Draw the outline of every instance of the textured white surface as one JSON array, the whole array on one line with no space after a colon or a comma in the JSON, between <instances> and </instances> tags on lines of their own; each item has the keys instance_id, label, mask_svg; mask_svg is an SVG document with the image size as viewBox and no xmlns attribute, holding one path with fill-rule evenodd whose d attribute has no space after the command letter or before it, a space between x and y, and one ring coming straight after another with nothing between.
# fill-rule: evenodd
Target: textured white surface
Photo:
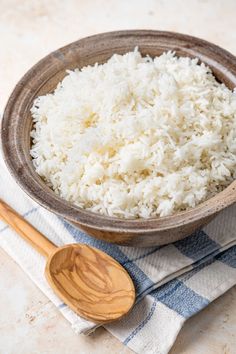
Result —
<instances>
[{"instance_id":1,"label":"textured white surface","mask_svg":"<svg viewBox=\"0 0 236 354\"><path fill-rule=\"evenodd\" d=\"M89 0L49 1L14 1L0 0L0 36L2 48L0 59L0 111L2 110L7 98L15 83L29 67L48 52L83 36L109 30L132 28L147 28L173 30L195 35L212 41L222 46L236 54L236 27L235 22L236 4L234 0L216 1L171 0L165 1L145 0L115 1ZM39 353L47 354L102 353L132 353L124 347L101 328L91 337L76 336L72 331L69 325L10 258L0 251L0 292L1 296L0 311L0 354L34 354ZM189 320L181 332L171 354L223 354L235 354L236 342L236 289L234 288L221 298L216 301L200 314ZM42 313L42 304L47 304Z\"/></svg>"}]
</instances>

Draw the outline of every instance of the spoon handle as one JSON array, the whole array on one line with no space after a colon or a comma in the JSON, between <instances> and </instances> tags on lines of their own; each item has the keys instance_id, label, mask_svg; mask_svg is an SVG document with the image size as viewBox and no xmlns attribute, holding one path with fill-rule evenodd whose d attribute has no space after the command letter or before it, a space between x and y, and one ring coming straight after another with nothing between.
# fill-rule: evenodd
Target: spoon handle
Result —
<instances>
[{"instance_id":1,"label":"spoon handle","mask_svg":"<svg viewBox=\"0 0 236 354\"><path fill-rule=\"evenodd\" d=\"M40 253L47 258L57 247L42 234L37 230L13 209L0 199L0 218L6 223L13 229L28 242Z\"/></svg>"}]
</instances>

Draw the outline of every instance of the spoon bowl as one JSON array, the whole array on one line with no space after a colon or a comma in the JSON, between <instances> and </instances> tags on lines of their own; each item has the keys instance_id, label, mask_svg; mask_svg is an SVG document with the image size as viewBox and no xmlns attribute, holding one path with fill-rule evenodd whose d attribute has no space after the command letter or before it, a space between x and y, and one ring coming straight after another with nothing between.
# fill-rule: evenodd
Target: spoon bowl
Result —
<instances>
[{"instance_id":1,"label":"spoon bowl","mask_svg":"<svg viewBox=\"0 0 236 354\"><path fill-rule=\"evenodd\" d=\"M45 271L45 275L49 283L59 297L79 315L96 323L105 323L117 320L129 312L134 303L135 297L135 292L132 280L122 266L111 257L99 250L84 244L72 244L58 248L48 259Z\"/></svg>"},{"instance_id":2,"label":"spoon bowl","mask_svg":"<svg viewBox=\"0 0 236 354\"><path fill-rule=\"evenodd\" d=\"M129 312L134 304L135 300L135 291L133 283L129 275L126 271L118 262L108 255L100 250L84 244L69 244L61 247L57 247L23 218L4 202L0 198L0 217L40 253L47 258L45 273L46 278L54 291L62 300L66 304L80 316L90 321L102 324L118 320Z\"/></svg>"}]
</instances>

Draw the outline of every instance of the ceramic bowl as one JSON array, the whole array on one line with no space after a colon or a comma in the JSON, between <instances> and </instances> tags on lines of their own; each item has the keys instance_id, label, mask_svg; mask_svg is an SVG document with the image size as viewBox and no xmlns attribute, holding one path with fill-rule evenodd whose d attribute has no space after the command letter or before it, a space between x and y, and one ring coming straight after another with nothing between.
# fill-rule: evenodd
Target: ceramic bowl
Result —
<instances>
[{"instance_id":1,"label":"ceramic bowl","mask_svg":"<svg viewBox=\"0 0 236 354\"><path fill-rule=\"evenodd\" d=\"M124 245L139 246L150 246L166 244L179 240L189 235L210 221L216 214L236 201L236 181L212 198L190 210L181 212L167 217L131 220L127 220L105 216L88 211L75 206L62 199L50 190L34 170L30 155L30 132L32 128L32 121L30 111L33 101L36 97L53 91L66 74L66 69L72 69L90 64L106 62L114 53L123 54L132 50L137 46L143 55L157 56L168 50L176 51L176 55L196 57L209 66L218 80L224 83L232 90L236 85L236 58L225 50L204 40L181 34L147 30L132 30L106 33L84 38L55 51L44 58L28 71L16 86L7 104L2 121L2 142L5 161L11 173L17 182L29 196L41 205L93 236L111 242Z\"/></svg>"}]
</instances>

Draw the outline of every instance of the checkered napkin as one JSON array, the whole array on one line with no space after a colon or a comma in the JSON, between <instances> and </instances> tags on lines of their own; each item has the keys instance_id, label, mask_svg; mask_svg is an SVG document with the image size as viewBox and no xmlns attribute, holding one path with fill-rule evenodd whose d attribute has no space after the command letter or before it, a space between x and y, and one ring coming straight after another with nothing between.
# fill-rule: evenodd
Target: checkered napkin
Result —
<instances>
[{"instance_id":1,"label":"checkered napkin","mask_svg":"<svg viewBox=\"0 0 236 354\"><path fill-rule=\"evenodd\" d=\"M168 353L185 321L202 309L236 283L236 206L231 207L219 214L217 218L202 230L197 232L184 240L166 246L151 248L131 248L108 244L92 238L41 207L27 197L16 184L6 169L0 156L0 197L20 213L32 224L57 245L76 242L86 243L104 251L116 259L130 274L135 284L137 296L137 302L131 313L119 322L104 327L126 345L138 353L153 354L163 354ZM74 330L78 333L88 334L96 328L94 324L79 317L64 304L51 290L44 277L45 259L33 249L13 231L0 220L0 246L13 258L70 322Z\"/></svg>"}]
</instances>

